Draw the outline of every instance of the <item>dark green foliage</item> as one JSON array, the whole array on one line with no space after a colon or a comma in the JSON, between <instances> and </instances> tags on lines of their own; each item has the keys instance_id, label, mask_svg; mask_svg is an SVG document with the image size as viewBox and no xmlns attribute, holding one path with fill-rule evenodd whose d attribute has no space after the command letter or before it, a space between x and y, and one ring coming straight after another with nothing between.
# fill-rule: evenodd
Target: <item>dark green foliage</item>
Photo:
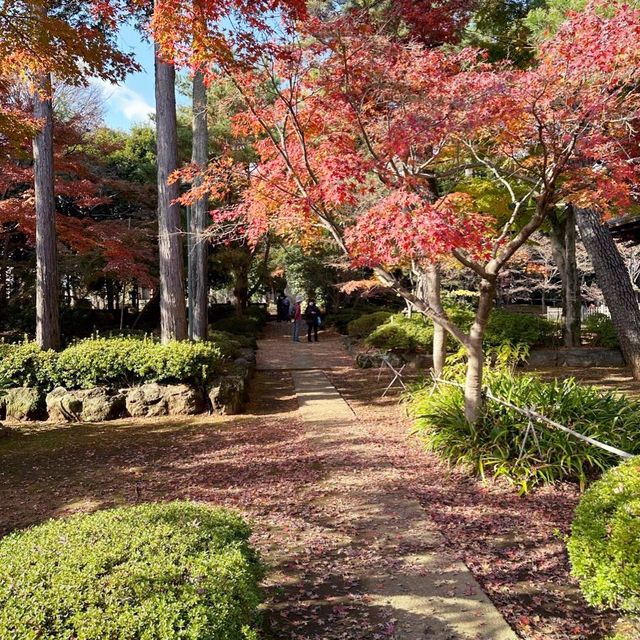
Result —
<instances>
[{"instance_id":1,"label":"dark green foliage","mask_svg":"<svg viewBox=\"0 0 640 640\"><path fill-rule=\"evenodd\" d=\"M20 386L34 386L46 391L58 385L71 389L86 388L103 385L116 387L148 382L176 382L202 385L220 370L225 359L234 357L242 345L225 335L219 346L213 335L211 341L194 343L185 341L162 344L148 337L97 337L80 341L68 347L60 353L44 352L33 342L16 345L1 345L0 350L0 388Z\"/></svg>"},{"instance_id":2,"label":"dark green foliage","mask_svg":"<svg viewBox=\"0 0 640 640\"><path fill-rule=\"evenodd\" d=\"M572 573L578 580L587 601L593 606L611 607L640 616L640 457L636 457L608 471L586 491L577 508L568 544Z\"/></svg>"},{"instance_id":3,"label":"dark green foliage","mask_svg":"<svg viewBox=\"0 0 640 640\"><path fill-rule=\"evenodd\" d=\"M222 356L226 359L231 359L238 356L240 348L251 346L248 342L250 342L251 338L220 331L211 331L208 336L210 341L214 343L219 350Z\"/></svg>"},{"instance_id":4,"label":"dark green foliage","mask_svg":"<svg viewBox=\"0 0 640 640\"><path fill-rule=\"evenodd\" d=\"M259 584L262 574L261 566L249 544L250 529L239 515L222 509L214 509L188 502L175 502L164 504L148 504L74 516L63 520L52 520L40 526L11 534L0 540L0 638L79 640L252 640L256 639L256 609L261 599Z\"/></svg>"},{"instance_id":5,"label":"dark green foliage","mask_svg":"<svg viewBox=\"0 0 640 640\"><path fill-rule=\"evenodd\" d=\"M504 345L532 347L551 343L557 328L554 324L539 316L520 314L499 309L492 312L486 331L485 344L489 347L498 347ZM367 344L383 350L406 352L427 352L431 350L433 342L433 323L420 314L416 313L409 318L402 314L395 314L384 323L371 332L367 339ZM469 330L473 321L474 313L471 309L460 307L451 307L446 310L450 319L465 331Z\"/></svg>"},{"instance_id":6,"label":"dark green foliage","mask_svg":"<svg viewBox=\"0 0 640 640\"><path fill-rule=\"evenodd\" d=\"M195 343L184 341L162 344L149 338L141 339L130 337L121 338L95 338L79 342L65 349L60 355L57 362L57 381L67 388L89 388L100 385L120 386L146 382L179 382L197 384L203 384L218 371L222 363L222 354L214 342L199 342Z\"/></svg>"},{"instance_id":7,"label":"dark green foliage","mask_svg":"<svg viewBox=\"0 0 640 640\"><path fill-rule=\"evenodd\" d=\"M501 309L496 309L491 314L486 332L485 341L486 346L499 346L504 344L523 345L530 347L548 345L552 343L554 336L558 329L555 324L540 316L535 315L514 313Z\"/></svg>"},{"instance_id":8,"label":"dark green foliage","mask_svg":"<svg viewBox=\"0 0 640 640\"><path fill-rule=\"evenodd\" d=\"M266 305L259 305L255 304L248 307L246 311L246 315L251 318L255 319L260 327L264 326L267 323L269 314Z\"/></svg>"},{"instance_id":9,"label":"dark green foliage","mask_svg":"<svg viewBox=\"0 0 640 640\"><path fill-rule=\"evenodd\" d=\"M328 316L326 322L327 326L333 326L341 334L346 335L348 332L348 324L352 321L365 314L356 308L345 308L337 311Z\"/></svg>"},{"instance_id":10,"label":"dark green foliage","mask_svg":"<svg viewBox=\"0 0 640 640\"><path fill-rule=\"evenodd\" d=\"M42 351L35 342L26 342L18 344L0 344L0 388L5 388L25 386L38 387L46 390L53 387L56 369L58 354L53 351Z\"/></svg>"},{"instance_id":11,"label":"dark green foliage","mask_svg":"<svg viewBox=\"0 0 640 640\"><path fill-rule=\"evenodd\" d=\"M595 313L586 318L583 324L583 330L585 334L589 334L591 345L596 346L610 348L619 348L619 343L618 336L612 321L609 317L601 313Z\"/></svg>"},{"instance_id":12,"label":"dark green foliage","mask_svg":"<svg viewBox=\"0 0 640 640\"><path fill-rule=\"evenodd\" d=\"M463 411L463 391L459 388L447 385L440 385L434 389L430 386L415 393L411 401L412 414L416 417L416 432L423 438L428 449L436 452L451 463L470 465L478 474L507 477L524 493L536 485L552 483L559 480L573 480L583 485L595 475L617 463L617 456L585 443L574 437L539 423L535 424L539 445L530 434L527 439L521 456L521 449L528 422L527 417L514 410L488 400L476 425L466 422ZM605 393L568 379L544 382L530 375L516 375L510 372L495 369L487 371L485 383L495 396L523 408L531 408L565 426L631 453L640 452L640 404L611 393Z\"/></svg>"},{"instance_id":13,"label":"dark green foliage","mask_svg":"<svg viewBox=\"0 0 640 640\"><path fill-rule=\"evenodd\" d=\"M388 311L376 311L376 312L360 316L356 319L349 322L347 327L348 329L348 335L353 338L363 339L367 337L379 326L385 323L393 315Z\"/></svg>"},{"instance_id":14,"label":"dark green foliage","mask_svg":"<svg viewBox=\"0 0 640 640\"><path fill-rule=\"evenodd\" d=\"M259 333L260 327L260 322L254 317L245 315L243 316L234 316L218 320L210 325L211 331L220 331L238 335L251 336L255 336Z\"/></svg>"},{"instance_id":15,"label":"dark green foliage","mask_svg":"<svg viewBox=\"0 0 640 640\"><path fill-rule=\"evenodd\" d=\"M419 352L427 352L431 350L433 343L433 324L420 314L414 314L409 318L402 314L396 314L383 324L377 327L366 339L367 344L385 351L391 351L408 353Z\"/></svg>"}]
</instances>

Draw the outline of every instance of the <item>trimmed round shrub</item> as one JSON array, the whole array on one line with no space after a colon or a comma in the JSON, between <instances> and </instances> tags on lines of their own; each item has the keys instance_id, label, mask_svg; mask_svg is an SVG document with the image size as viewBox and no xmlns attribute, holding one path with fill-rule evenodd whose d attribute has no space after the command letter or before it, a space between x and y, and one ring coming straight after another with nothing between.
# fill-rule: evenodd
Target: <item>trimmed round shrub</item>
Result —
<instances>
[{"instance_id":1,"label":"trimmed round shrub","mask_svg":"<svg viewBox=\"0 0 640 640\"><path fill-rule=\"evenodd\" d=\"M250 529L239 515L222 509L213 509L187 501L120 508L51 521L36 527L11 534L0 540L0 638L67 640L245 640L257 638L256 609L261 599L259 584L263 570L249 543Z\"/></svg>"},{"instance_id":2,"label":"trimmed round shrub","mask_svg":"<svg viewBox=\"0 0 640 640\"><path fill-rule=\"evenodd\" d=\"M528 420L525 415L488 399L476 424L469 424L464 415L463 389L443 384L428 386L412 394L411 411L416 420L416 432L423 440L427 449L435 452L451 463L468 466L482 476L505 477L523 493L540 484L549 484L562 480L576 481L582 486L605 470L617 464L619 459L616 455L589 445L571 435L540 423L534 423L536 434L527 434ZM486 371L486 385L495 396L522 408L531 408L550 419L586 435L631 453L640 453L640 404L614 393L601 391L579 383L572 378L545 382L531 375L517 375L511 372L496 369Z\"/></svg>"},{"instance_id":3,"label":"trimmed round shrub","mask_svg":"<svg viewBox=\"0 0 640 640\"><path fill-rule=\"evenodd\" d=\"M587 601L594 606L615 608L636 615L640 614L640 457L636 457L608 471L586 491L577 507L568 544L572 573L578 580Z\"/></svg>"},{"instance_id":4,"label":"trimmed round shrub","mask_svg":"<svg viewBox=\"0 0 640 640\"><path fill-rule=\"evenodd\" d=\"M364 315L348 323L348 335L353 338L362 339L367 337L379 326L387 322L392 315L392 313L387 311L379 311Z\"/></svg>"},{"instance_id":5,"label":"trimmed round shrub","mask_svg":"<svg viewBox=\"0 0 640 640\"><path fill-rule=\"evenodd\" d=\"M0 349L0 388L21 387L38 387L47 391L55 386L55 373L57 365L58 354L52 350L44 351L34 342L25 342L17 344L1 344Z\"/></svg>"}]
</instances>

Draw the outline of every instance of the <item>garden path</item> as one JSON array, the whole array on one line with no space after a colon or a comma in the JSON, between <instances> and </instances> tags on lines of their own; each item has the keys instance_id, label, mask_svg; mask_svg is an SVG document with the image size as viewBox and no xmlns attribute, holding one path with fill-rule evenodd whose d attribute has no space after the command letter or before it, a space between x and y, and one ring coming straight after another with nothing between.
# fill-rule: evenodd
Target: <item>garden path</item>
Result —
<instances>
[{"instance_id":1,"label":"garden path","mask_svg":"<svg viewBox=\"0 0 640 640\"><path fill-rule=\"evenodd\" d=\"M387 620L388 635L398 640L512 640L517 637L484 593L467 567L448 553L443 539L416 499L398 489L402 484L402 472L382 463L379 452L365 440L356 414L328 377L331 371L355 367L337 335L323 334L320 343L289 342L285 324L268 327L258 352L258 369L264 373L286 370L291 372L307 443L320 456L331 456L331 463L322 470L315 501L320 506L331 503L338 517L331 524L333 537L345 556L360 557L354 577L359 587L361 598ZM362 621L354 617L349 623L356 628ZM326 598L318 594L318 604L326 604Z\"/></svg>"}]
</instances>

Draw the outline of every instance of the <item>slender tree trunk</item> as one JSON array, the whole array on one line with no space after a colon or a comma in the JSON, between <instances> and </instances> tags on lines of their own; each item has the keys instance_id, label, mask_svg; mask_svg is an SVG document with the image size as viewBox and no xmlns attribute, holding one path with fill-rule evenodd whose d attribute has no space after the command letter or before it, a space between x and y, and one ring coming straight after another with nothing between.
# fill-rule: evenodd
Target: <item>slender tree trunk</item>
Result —
<instances>
[{"instance_id":1,"label":"slender tree trunk","mask_svg":"<svg viewBox=\"0 0 640 640\"><path fill-rule=\"evenodd\" d=\"M476 423L482 407L482 391L484 358L483 345L484 336L491 311L493 307L496 289L495 283L483 280L480 285L480 296L477 311L470 331L468 343L465 345L467 353L467 366L464 393L464 411L467 421L472 424Z\"/></svg>"},{"instance_id":2,"label":"slender tree trunk","mask_svg":"<svg viewBox=\"0 0 640 640\"><path fill-rule=\"evenodd\" d=\"M203 197L195 205L191 219L192 255L190 264L191 270L189 275L192 285L192 309L193 327L190 333L194 340L206 340L208 325L208 243L204 236L207 223L207 213L208 197ZM192 162L204 170L207 164L208 154L207 104L206 91L203 74L196 71L193 81L193 133ZM199 186L202 182L202 178L196 178L193 186Z\"/></svg>"},{"instance_id":3,"label":"slender tree trunk","mask_svg":"<svg viewBox=\"0 0 640 640\"><path fill-rule=\"evenodd\" d=\"M566 208L565 216L561 219L556 216L550 218L552 231L551 236L552 253L560 274L562 285L563 314L564 318L563 335L564 345L568 347L579 347L581 343L581 299L576 259L576 219L574 207L570 206Z\"/></svg>"},{"instance_id":4,"label":"slender tree trunk","mask_svg":"<svg viewBox=\"0 0 640 640\"><path fill-rule=\"evenodd\" d=\"M623 355L633 374L634 379L640 380L640 310L628 270L609 230L601 221L599 213L591 209L576 209L576 218L581 237L593 265L596 277L610 312L612 321L617 331Z\"/></svg>"},{"instance_id":5,"label":"slender tree trunk","mask_svg":"<svg viewBox=\"0 0 640 640\"><path fill-rule=\"evenodd\" d=\"M444 314L444 311L441 300L441 273L439 265L434 264L429 266L426 272L426 289L427 299L430 307L438 313ZM432 352L433 360L433 375L439 378L442 374L445 366L447 347L447 332L442 326L434 322L434 332Z\"/></svg>"},{"instance_id":6,"label":"slender tree trunk","mask_svg":"<svg viewBox=\"0 0 640 640\"><path fill-rule=\"evenodd\" d=\"M41 349L58 349L60 345L59 304L59 287L57 267L57 248L55 220L53 138L52 83L50 73L42 77L37 91L34 95L34 116L42 125L33 140L35 205L36 217L36 340Z\"/></svg>"},{"instance_id":7,"label":"slender tree trunk","mask_svg":"<svg viewBox=\"0 0 640 640\"><path fill-rule=\"evenodd\" d=\"M171 340L185 340L187 335L184 282L183 275L183 255L179 205L173 203L179 194L177 184L168 184L168 178L177 169L177 134L175 88L175 68L161 59L156 44L155 67L155 88L156 104L158 213L161 341L166 343Z\"/></svg>"}]
</instances>

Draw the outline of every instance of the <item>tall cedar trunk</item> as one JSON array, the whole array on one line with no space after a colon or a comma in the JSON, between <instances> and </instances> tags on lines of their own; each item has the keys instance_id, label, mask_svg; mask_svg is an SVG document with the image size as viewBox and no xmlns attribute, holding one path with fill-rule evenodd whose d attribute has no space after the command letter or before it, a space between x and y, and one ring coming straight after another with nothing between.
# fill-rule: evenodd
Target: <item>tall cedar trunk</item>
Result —
<instances>
[{"instance_id":1,"label":"tall cedar trunk","mask_svg":"<svg viewBox=\"0 0 640 640\"><path fill-rule=\"evenodd\" d=\"M468 343L465 345L467 354L467 366L464 393L464 411L467 421L471 424L475 424L479 416L482 405L482 390L484 357L483 342L487 324L493 306L496 289L495 283L483 280L480 285L480 296L477 311L470 331Z\"/></svg>"},{"instance_id":2,"label":"tall cedar trunk","mask_svg":"<svg viewBox=\"0 0 640 640\"><path fill-rule=\"evenodd\" d=\"M594 268L596 278L610 312L612 321L616 329L625 361L631 367L634 379L640 380L640 309L627 268L608 228L602 223L598 212L591 209L576 209L576 218L581 237Z\"/></svg>"},{"instance_id":3,"label":"tall cedar trunk","mask_svg":"<svg viewBox=\"0 0 640 640\"><path fill-rule=\"evenodd\" d=\"M187 334L184 282L183 277L183 256L179 206L173 202L179 195L177 183L168 184L168 178L177 169L177 135L175 89L175 68L161 59L156 44L155 69L156 123L157 141L158 226L159 242L160 308L161 341L165 343L171 340L186 340Z\"/></svg>"},{"instance_id":4,"label":"tall cedar trunk","mask_svg":"<svg viewBox=\"0 0 640 640\"><path fill-rule=\"evenodd\" d=\"M59 304L59 287L57 267L57 243L56 239L54 183L52 83L50 74L46 74L41 80L37 91L34 95L34 116L42 125L33 140L35 204L36 218L36 340L41 349L58 349L60 345Z\"/></svg>"},{"instance_id":5,"label":"tall cedar trunk","mask_svg":"<svg viewBox=\"0 0 640 640\"><path fill-rule=\"evenodd\" d=\"M562 298L564 322L563 331L563 337L564 345L568 347L579 347L581 343L581 299L576 258L576 220L574 207L566 207L565 217L551 216L551 237L552 253L560 274L562 286Z\"/></svg>"},{"instance_id":6,"label":"tall cedar trunk","mask_svg":"<svg viewBox=\"0 0 640 640\"><path fill-rule=\"evenodd\" d=\"M207 208L208 200L205 196L196 203L191 220L192 252L189 277L191 282L192 300L192 319L193 325L190 334L194 340L206 340L208 323L208 244L204 235L207 224ZM201 72L196 72L193 79L193 129L192 162L203 170L206 168L208 156L207 104L204 76ZM202 185L202 178L195 178L194 186Z\"/></svg>"},{"instance_id":7,"label":"tall cedar trunk","mask_svg":"<svg viewBox=\"0 0 640 640\"><path fill-rule=\"evenodd\" d=\"M426 290L429 306L437 313L444 314L444 311L441 300L441 274L439 265L435 264L429 266L426 273ZM434 332L432 352L433 360L433 375L439 377L443 374L446 359L447 339L447 332L442 326L434 322Z\"/></svg>"}]
</instances>

